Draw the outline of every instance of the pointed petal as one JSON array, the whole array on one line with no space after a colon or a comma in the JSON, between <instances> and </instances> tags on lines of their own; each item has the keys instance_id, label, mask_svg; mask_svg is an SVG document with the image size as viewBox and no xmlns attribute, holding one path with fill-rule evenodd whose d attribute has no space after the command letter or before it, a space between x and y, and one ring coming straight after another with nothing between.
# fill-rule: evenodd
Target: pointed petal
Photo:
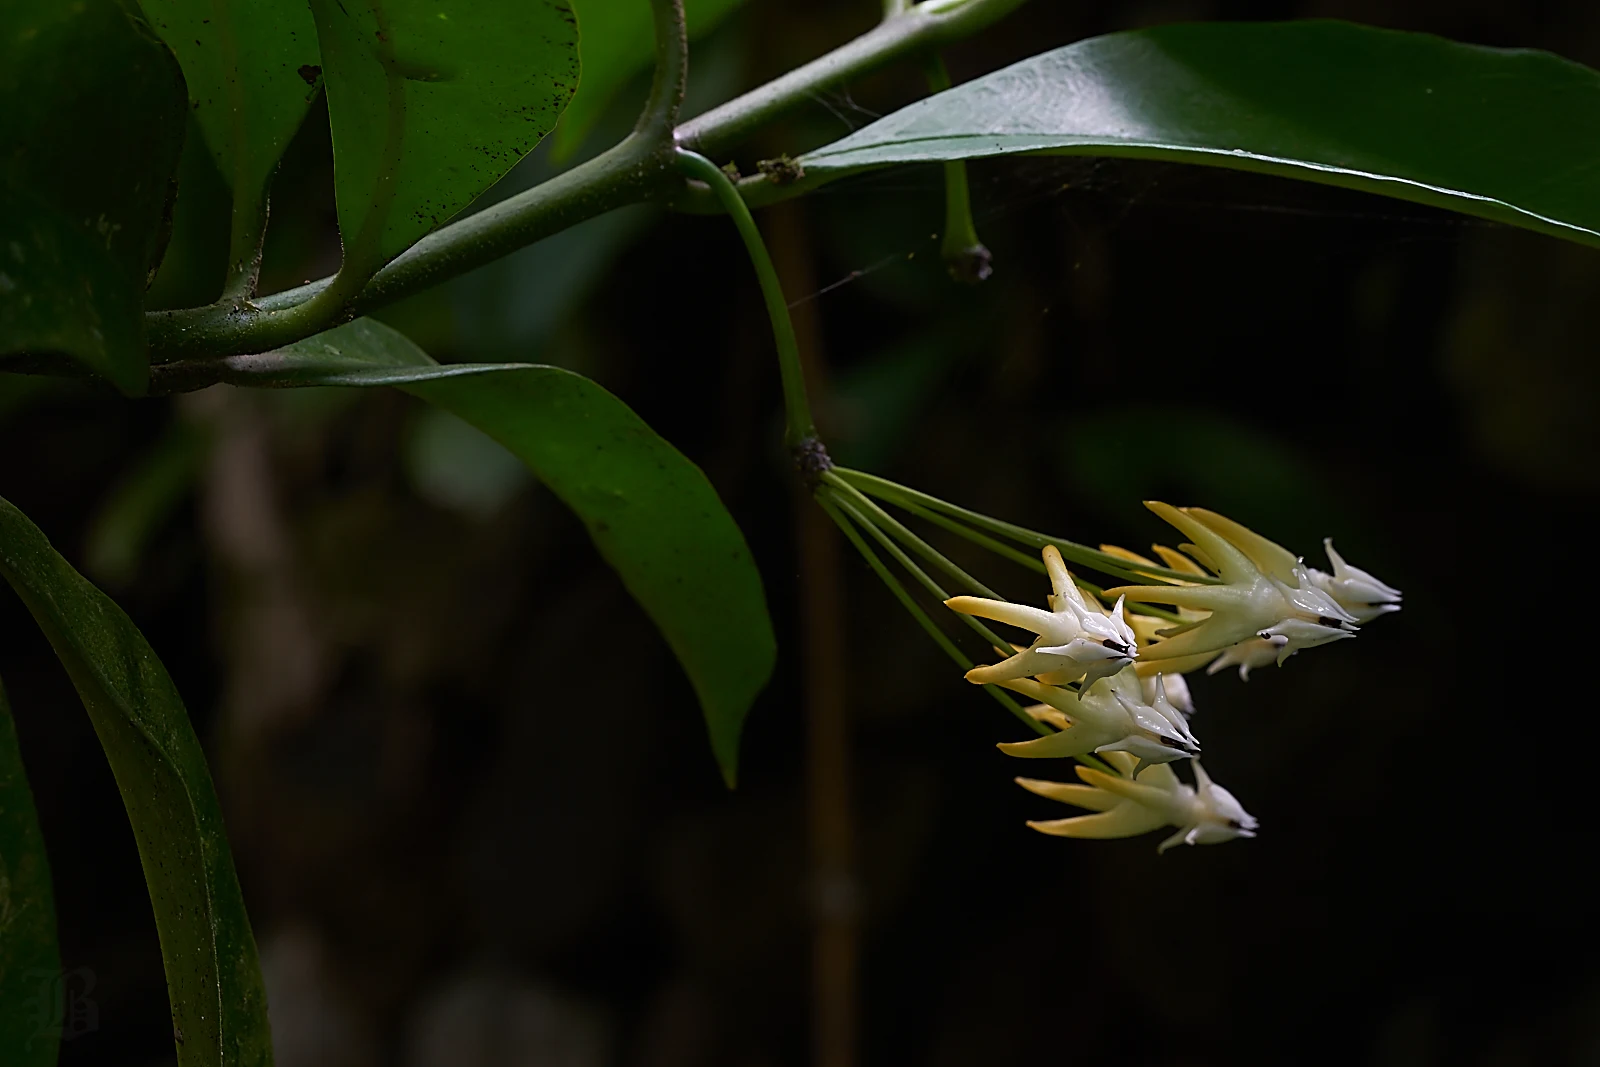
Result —
<instances>
[{"instance_id":1,"label":"pointed petal","mask_svg":"<svg viewBox=\"0 0 1600 1067\"><path fill-rule=\"evenodd\" d=\"M1166 663L1221 651L1238 643L1242 639L1254 635L1249 629L1241 631L1234 620L1213 618L1206 620L1204 625L1153 644L1142 651L1139 663Z\"/></svg>"},{"instance_id":2,"label":"pointed petal","mask_svg":"<svg viewBox=\"0 0 1600 1067\"><path fill-rule=\"evenodd\" d=\"M1130 562L1147 566L1156 566L1155 561L1119 546L1103 544L1098 547L1100 551Z\"/></svg>"},{"instance_id":3,"label":"pointed petal","mask_svg":"<svg viewBox=\"0 0 1600 1067\"><path fill-rule=\"evenodd\" d=\"M1126 777L1132 777L1132 770L1136 761L1132 755L1124 752L1109 752L1101 756Z\"/></svg>"},{"instance_id":4,"label":"pointed petal","mask_svg":"<svg viewBox=\"0 0 1600 1067\"><path fill-rule=\"evenodd\" d=\"M1135 805L1125 804L1111 810L1097 814L1057 820L1028 822L1028 826L1045 834L1084 839L1110 839L1135 836L1154 830L1162 825L1161 820Z\"/></svg>"},{"instance_id":5,"label":"pointed petal","mask_svg":"<svg viewBox=\"0 0 1600 1067\"><path fill-rule=\"evenodd\" d=\"M1064 595L1075 596L1077 591L1058 549L1053 545L1046 545L1041 553L1052 588L1053 596L1060 597Z\"/></svg>"},{"instance_id":6,"label":"pointed petal","mask_svg":"<svg viewBox=\"0 0 1600 1067\"><path fill-rule=\"evenodd\" d=\"M956 596L944 602L946 606L956 612L1012 625L1038 633L1060 629L1054 613L1038 608L1009 602L969 596Z\"/></svg>"},{"instance_id":7,"label":"pointed petal","mask_svg":"<svg viewBox=\"0 0 1600 1067\"><path fill-rule=\"evenodd\" d=\"M1047 705L1070 716L1081 712L1081 705L1076 695L1069 690L1042 684L1030 678L1019 678L1004 681L996 684L1028 697L1033 701Z\"/></svg>"},{"instance_id":8,"label":"pointed petal","mask_svg":"<svg viewBox=\"0 0 1600 1067\"><path fill-rule=\"evenodd\" d=\"M1145 501L1146 507L1191 538L1217 570L1218 575L1227 583L1248 583L1256 577L1257 569L1247 556L1223 536L1194 517L1170 505L1157 501Z\"/></svg>"},{"instance_id":9,"label":"pointed petal","mask_svg":"<svg viewBox=\"0 0 1600 1067\"><path fill-rule=\"evenodd\" d=\"M1186 838L1190 831L1190 827L1180 827L1175 833L1162 841L1158 848L1158 854L1163 853L1170 848L1180 844L1186 843Z\"/></svg>"},{"instance_id":10,"label":"pointed petal","mask_svg":"<svg viewBox=\"0 0 1600 1067\"><path fill-rule=\"evenodd\" d=\"M1226 517L1204 508L1185 508L1183 512L1194 517L1225 538L1247 556L1261 571L1292 585L1296 583L1294 572L1298 558L1281 545Z\"/></svg>"},{"instance_id":11,"label":"pointed petal","mask_svg":"<svg viewBox=\"0 0 1600 1067\"><path fill-rule=\"evenodd\" d=\"M1023 709L1035 719L1053 726L1059 730L1066 730L1071 724L1070 719L1062 712L1043 704L1034 704Z\"/></svg>"},{"instance_id":12,"label":"pointed petal","mask_svg":"<svg viewBox=\"0 0 1600 1067\"><path fill-rule=\"evenodd\" d=\"M1001 684L1012 679L1031 677L1042 672L1066 668L1060 654L1052 655L1041 649L1027 648L996 664L975 666L966 673L965 679L976 684Z\"/></svg>"},{"instance_id":13,"label":"pointed petal","mask_svg":"<svg viewBox=\"0 0 1600 1067\"><path fill-rule=\"evenodd\" d=\"M1138 776L1140 784L1150 785L1169 794L1175 794L1182 784L1173 770L1172 764L1153 765Z\"/></svg>"},{"instance_id":14,"label":"pointed petal","mask_svg":"<svg viewBox=\"0 0 1600 1067\"><path fill-rule=\"evenodd\" d=\"M1151 547L1169 569L1181 571L1201 576L1205 574L1204 569L1191 558L1178 551L1167 546L1158 544Z\"/></svg>"},{"instance_id":15,"label":"pointed petal","mask_svg":"<svg viewBox=\"0 0 1600 1067\"><path fill-rule=\"evenodd\" d=\"M1185 542L1180 544L1179 548L1201 567L1204 572L1208 573L1217 572L1218 568L1207 554L1200 548L1194 544Z\"/></svg>"},{"instance_id":16,"label":"pointed petal","mask_svg":"<svg viewBox=\"0 0 1600 1067\"><path fill-rule=\"evenodd\" d=\"M1106 774L1088 766L1080 765L1075 769L1079 778L1088 784L1125 798L1137 804L1164 812L1171 810L1172 798L1170 793L1152 784Z\"/></svg>"},{"instance_id":17,"label":"pointed petal","mask_svg":"<svg viewBox=\"0 0 1600 1067\"><path fill-rule=\"evenodd\" d=\"M1164 639L1175 637L1190 630L1194 629L1206 622L1208 617L1200 617L1178 624L1164 627L1155 631L1155 636Z\"/></svg>"},{"instance_id":18,"label":"pointed petal","mask_svg":"<svg viewBox=\"0 0 1600 1067\"><path fill-rule=\"evenodd\" d=\"M1125 598L1138 603L1165 604L1209 610L1216 610L1237 598L1239 592L1226 586L1176 586L1162 585L1136 586L1119 586L1105 590L1105 595Z\"/></svg>"},{"instance_id":19,"label":"pointed petal","mask_svg":"<svg viewBox=\"0 0 1600 1067\"><path fill-rule=\"evenodd\" d=\"M1085 731L1069 729L1021 742L996 744L999 750L1008 755L1021 758L1065 758L1087 754L1091 740L1084 737Z\"/></svg>"},{"instance_id":20,"label":"pointed petal","mask_svg":"<svg viewBox=\"0 0 1600 1067\"><path fill-rule=\"evenodd\" d=\"M1091 606L1084 593L1068 573L1068 579L1064 588L1058 595L1056 605L1058 609L1063 610L1072 609L1076 614L1081 615L1092 610L1100 611L1098 603Z\"/></svg>"},{"instance_id":21,"label":"pointed petal","mask_svg":"<svg viewBox=\"0 0 1600 1067\"><path fill-rule=\"evenodd\" d=\"M1147 658L1149 652L1145 652L1141 659L1135 662L1135 669L1142 678L1160 673L1171 675L1180 675L1205 667L1215 654L1211 652L1204 652L1189 656L1151 660ZM1159 644L1150 647L1159 647Z\"/></svg>"},{"instance_id":22,"label":"pointed petal","mask_svg":"<svg viewBox=\"0 0 1600 1067\"><path fill-rule=\"evenodd\" d=\"M1093 811L1107 811L1124 801L1120 798L1088 785L1018 777L1016 783L1036 795Z\"/></svg>"}]
</instances>

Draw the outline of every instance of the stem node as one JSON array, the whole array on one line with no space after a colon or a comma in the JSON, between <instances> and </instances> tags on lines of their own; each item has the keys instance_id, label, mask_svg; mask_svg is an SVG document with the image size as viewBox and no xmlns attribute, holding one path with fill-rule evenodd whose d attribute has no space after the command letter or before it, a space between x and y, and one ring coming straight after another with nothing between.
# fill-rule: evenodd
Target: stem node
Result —
<instances>
[{"instance_id":1,"label":"stem node","mask_svg":"<svg viewBox=\"0 0 1600 1067\"><path fill-rule=\"evenodd\" d=\"M801 474L807 486L813 488L821 482L826 474L834 469L834 464L822 440L814 433L800 440L792 449L791 453L796 470Z\"/></svg>"}]
</instances>

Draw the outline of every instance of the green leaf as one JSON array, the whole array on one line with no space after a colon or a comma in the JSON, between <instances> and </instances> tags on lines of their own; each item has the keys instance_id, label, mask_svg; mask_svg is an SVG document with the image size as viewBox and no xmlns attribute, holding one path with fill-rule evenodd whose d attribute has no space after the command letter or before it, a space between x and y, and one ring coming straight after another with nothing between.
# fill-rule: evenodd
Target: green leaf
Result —
<instances>
[{"instance_id":1,"label":"green leaf","mask_svg":"<svg viewBox=\"0 0 1600 1067\"><path fill-rule=\"evenodd\" d=\"M66 216L0 181L0 369L16 362L20 369L58 371L51 358L65 357L102 376L129 395L145 392L147 377L143 313L136 288L100 242Z\"/></svg>"},{"instance_id":2,"label":"green leaf","mask_svg":"<svg viewBox=\"0 0 1600 1067\"><path fill-rule=\"evenodd\" d=\"M81 697L109 761L134 832L160 938L180 1067L268 1067L271 1051L264 992L255 948L206 760L180 698L159 659L127 616L107 597L73 570L25 515L0 498L0 575L13 586L51 643Z\"/></svg>"},{"instance_id":3,"label":"green leaf","mask_svg":"<svg viewBox=\"0 0 1600 1067\"><path fill-rule=\"evenodd\" d=\"M10 1067L52 1067L56 1063L60 1031L60 966L50 872L32 796L21 759L14 726L4 690L0 686L0 1061Z\"/></svg>"},{"instance_id":4,"label":"green leaf","mask_svg":"<svg viewBox=\"0 0 1600 1067\"><path fill-rule=\"evenodd\" d=\"M614 396L585 377L554 367L519 364L438 365L399 332L370 319L359 320L273 353L232 357L206 369L231 384L249 386L394 385L458 416L510 450L584 522L600 552L660 630L687 673L699 698L716 758L730 787L735 780L739 738L748 708L771 674L776 646L760 580L742 535L703 473Z\"/></svg>"},{"instance_id":5,"label":"green leaf","mask_svg":"<svg viewBox=\"0 0 1600 1067\"><path fill-rule=\"evenodd\" d=\"M168 236L176 170L185 132L187 96L177 60L148 27L114 0L8 2L0 6L0 178L58 211L91 234L130 275L141 292L153 275Z\"/></svg>"},{"instance_id":6,"label":"green leaf","mask_svg":"<svg viewBox=\"0 0 1600 1067\"><path fill-rule=\"evenodd\" d=\"M23 367L57 371L56 358L73 359L132 395L145 390L146 361L139 295L153 275L167 240L177 163L184 136L186 95L176 60L150 30L114 0L0 4L0 357L21 355Z\"/></svg>"},{"instance_id":7,"label":"green leaf","mask_svg":"<svg viewBox=\"0 0 1600 1067\"><path fill-rule=\"evenodd\" d=\"M502 176L552 129L576 88L578 78L577 29L566 0L310 0L321 45L334 143L336 201L349 269L369 272L457 213Z\"/></svg>"},{"instance_id":8,"label":"green leaf","mask_svg":"<svg viewBox=\"0 0 1600 1067\"><path fill-rule=\"evenodd\" d=\"M582 77L578 91L561 118L553 143L557 157L569 158L600 119L620 89L637 74L650 68L654 53L653 21L649 4L639 0L573 0L579 24ZM714 28L745 0L684 0L688 36L694 40Z\"/></svg>"},{"instance_id":9,"label":"green leaf","mask_svg":"<svg viewBox=\"0 0 1600 1067\"><path fill-rule=\"evenodd\" d=\"M1243 169L1358 189L1450 209L1587 243L1600 245L1600 73L1548 53L1465 45L1422 34L1380 30L1331 20L1269 24L1231 23L1181 24L1096 37L1037 56L902 109L802 158L807 175L823 179L866 167L1031 152L1158 159Z\"/></svg>"},{"instance_id":10,"label":"green leaf","mask_svg":"<svg viewBox=\"0 0 1600 1067\"><path fill-rule=\"evenodd\" d=\"M206 143L225 181L245 203L263 205L270 179L287 144L300 125L322 81L316 28L306 3L283 0L139 0L152 23L180 60L192 105Z\"/></svg>"}]
</instances>

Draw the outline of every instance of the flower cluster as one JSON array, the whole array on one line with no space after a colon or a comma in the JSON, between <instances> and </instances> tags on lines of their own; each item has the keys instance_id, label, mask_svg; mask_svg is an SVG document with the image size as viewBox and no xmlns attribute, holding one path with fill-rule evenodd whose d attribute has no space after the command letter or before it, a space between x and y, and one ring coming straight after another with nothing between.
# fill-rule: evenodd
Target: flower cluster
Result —
<instances>
[{"instance_id":1,"label":"flower cluster","mask_svg":"<svg viewBox=\"0 0 1600 1067\"><path fill-rule=\"evenodd\" d=\"M1295 652L1355 636L1360 625L1400 608L1401 592L1345 561L1325 540L1332 573L1311 568L1283 547L1216 512L1147 501L1147 506L1189 539L1178 547L1152 546L1161 563L1112 545L1101 548L1152 584L1123 585L1096 595L1079 587L1054 545L1043 548L1043 559L1052 587L1047 609L963 595L945 601L956 612L1019 627L1038 637L998 663L971 669L965 677L974 683L1000 685L1036 702L1026 711L1056 731L1030 740L998 745L1008 755L1027 758L1077 757L1117 773L1084 764L1076 769L1082 784L1018 778L1018 784L1038 795L1089 810L1092 814L1028 824L1046 834L1087 838L1130 837L1170 825L1178 830L1160 845L1215 843L1254 835L1257 823L1228 791L1212 782L1199 763L1200 744L1189 724L1195 708L1183 674L1203 668L1210 674L1236 665L1246 681L1251 669L1284 661ZM1192 759L1195 786L1184 784L1171 765ZM1108 611L1100 597L1115 600Z\"/></svg>"}]
</instances>

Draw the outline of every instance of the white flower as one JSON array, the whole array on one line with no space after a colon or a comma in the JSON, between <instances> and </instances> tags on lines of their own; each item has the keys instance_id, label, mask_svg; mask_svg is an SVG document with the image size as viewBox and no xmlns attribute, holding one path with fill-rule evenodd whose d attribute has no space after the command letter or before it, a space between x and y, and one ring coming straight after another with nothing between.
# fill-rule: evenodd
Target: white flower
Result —
<instances>
[{"instance_id":1,"label":"white flower","mask_svg":"<svg viewBox=\"0 0 1600 1067\"><path fill-rule=\"evenodd\" d=\"M1192 695L1185 679L1181 674L1156 674L1140 677L1145 702L1154 705L1158 699L1165 699L1186 717L1192 716L1195 711Z\"/></svg>"},{"instance_id":2,"label":"white flower","mask_svg":"<svg viewBox=\"0 0 1600 1067\"><path fill-rule=\"evenodd\" d=\"M1124 776L1110 775L1084 765L1075 769L1083 785L1017 777L1018 784L1040 796L1091 810L1094 814L1047 821L1030 821L1027 825L1048 835L1101 839L1135 836L1166 826L1175 826L1178 831L1159 844L1158 853L1178 844L1213 844L1255 835L1258 823L1227 790L1213 782L1197 760L1193 764L1197 786L1183 784L1169 765L1158 765L1128 777L1132 760L1117 754L1110 757Z\"/></svg>"},{"instance_id":3,"label":"white flower","mask_svg":"<svg viewBox=\"0 0 1600 1067\"><path fill-rule=\"evenodd\" d=\"M1041 551L1054 592L1049 596L1049 610L997 600L960 595L945 602L951 610L1028 629L1040 636L1028 647L998 664L977 667L966 673L967 680L982 684L1003 684L1011 680L1045 674L1064 682L1081 678L1085 688L1127 666L1138 655L1137 638L1125 619L1120 599L1110 615L1089 605L1076 587L1056 547L1048 545Z\"/></svg>"},{"instance_id":4,"label":"white flower","mask_svg":"<svg viewBox=\"0 0 1600 1067\"><path fill-rule=\"evenodd\" d=\"M1047 706L1028 709L1035 717L1058 726L1059 732L1022 742L998 744L1002 753L1025 758L1064 758L1096 753L1126 752L1137 760L1139 768L1195 755L1200 749L1181 714L1163 698L1159 705L1146 704L1142 698L1139 680L1133 671L1125 671L1109 683L1077 691L1044 684L1034 679L1012 679L998 683Z\"/></svg>"},{"instance_id":5,"label":"white flower","mask_svg":"<svg viewBox=\"0 0 1600 1067\"><path fill-rule=\"evenodd\" d=\"M1238 666L1240 680L1248 681L1250 670L1268 665L1276 660L1281 646L1287 644L1287 639L1281 638L1255 637L1230 647L1209 664L1206 671L1208 675L1217 673L1231 666Z\"/></svg>"},{"instance_id":6,"label":"white flower","mask_svg":"<svg viewBox=\"0 0 1600 1067\"><path fill-rule=\"evenodd\" d=\"M1325 538L1324 543L1325 551L1334 568L1332 575L1314 568L1309 571L1313 583L1353 615L1358 623L1366 623L1383 614L1400 610L1402 593L1363 570L1349 565L1335 550L1331 538Z\"/></svg>"},{"instance_id":7,"label":"white flower","mask_svg":"<svg viewBox=\"0 0 1600 1067\"><path fill-rule=\"evenodd\" d=\"M1150 509L1193 539L1194 544L1181 546L1192 557L1210 567L1225 584L1125 586L1107 591L1107 595L1210 612L1207 616L1159 632L1163 639L1141 650L1147 668L1155 661L1190 657L1223 650L1256 636L1277 640L1279 663L1298 650L1354 635L1354 617L1314 584L1304 565L1284 549L1226 518L1203 509L1179 509L1160 502L1145 502Z\"/></svg>"}]
</instances>

